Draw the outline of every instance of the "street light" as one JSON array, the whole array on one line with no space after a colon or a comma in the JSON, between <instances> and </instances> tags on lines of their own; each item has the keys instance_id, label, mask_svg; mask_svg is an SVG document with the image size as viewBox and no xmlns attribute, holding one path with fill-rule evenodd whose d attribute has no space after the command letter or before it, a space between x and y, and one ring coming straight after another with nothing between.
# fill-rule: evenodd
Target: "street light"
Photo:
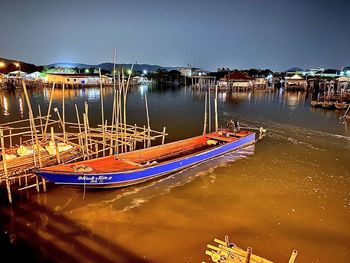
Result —
<instances>
[{"instance_id":1,"label":"street light","mask_svg":"<svg viewBox=\"0 0 350 263\"><path fill-rule=\"evenodd\" d=\"M19 69L18 76L20 76L21 70L20 63L19 62L15 62L14 65Z\"/></svg>"}]
</instances>

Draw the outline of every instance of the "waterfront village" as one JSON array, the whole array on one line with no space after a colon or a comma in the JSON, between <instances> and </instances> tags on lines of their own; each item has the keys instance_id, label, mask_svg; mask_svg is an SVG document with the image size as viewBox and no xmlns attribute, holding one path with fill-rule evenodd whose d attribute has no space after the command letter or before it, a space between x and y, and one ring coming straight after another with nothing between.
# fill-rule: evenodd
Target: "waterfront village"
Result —
<instances>
[{"instance_id":1,"label":"waterfront village","mask_svg":"<svg viewBox=\"0 0 350 263\"><path fill-rule=\"evenodd\" d=\"M104 63L97 66L67 63L60 63L47 66L37 66L30 64L3 59L0 63L0 89L8 89L21 88L21 83L24 79L28 88L43 87L51 87L54 82L59 89L64 83L67 88L79 88L99 85L100 81L106 86L113 86L113 70L124 71L124 82L130 77L130 85L136 85L148 82L154 82L175 85L190 85L194 88L206 89L214 86L220 90L229 90L242 91L260 89L269 89L282 88L288 91L308 91L314 94L311 104L315 107L321 107L331 109L346 109L350 101L350 66L345 66L340 69L313 68L305 69L294 67L282 72L278 72L267 69L252 69L242 70L220 67L215 72L189 66L183 67L165 67L143 64L119 64L114 68L112 63Z\"/></svg>"}]
</instances>

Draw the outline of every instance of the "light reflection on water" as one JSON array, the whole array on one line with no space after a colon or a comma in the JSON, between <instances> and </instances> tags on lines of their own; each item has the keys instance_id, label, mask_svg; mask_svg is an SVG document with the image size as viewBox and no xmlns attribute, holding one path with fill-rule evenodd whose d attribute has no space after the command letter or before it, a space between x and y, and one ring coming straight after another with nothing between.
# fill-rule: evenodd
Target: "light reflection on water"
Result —
<instances>
[{"instance_id":1,"label":"light reflection on water","mask_svg":"<svg viewBox=\"0 0 350 263\"><path fill-rule=\"evenodd\" d=\"M105 191L89 191L83 200L83 190L57 186L51 187L46 194L30 195L31 202L38 202L56 214L78 223L109 242L131 248L124 244L134 244L136 254L153 262L200 262L208 259L204 254L205 247L216 237L222 238L227 233L233 242L243 247L252 246L255 252L277 262L286 262L292 249L299 249L298 262L350 262L350 167L348 161L350 154L349 126L338 121L341 112L310 108L310 94L299 92L271 91L218 93L220 126L224 126L229 119L234 118L246 126L267 128L267 136L253 147L225 156L175 175L140 185L122 189ZM128 121L142 125L146 123L144 96L147 92L152 127L160 130L166 125L168 134L167 142L200 134L203 126L204 93L190 88L176 88L160 89L140 87L129 92L128 105ZM74 102L81 110L86 100L89 104L92 122L100 123L100 90L96 89L65 90L66 111L74 110ZM1 122L21 118L19 98L23 98L22 115L27 116L25 100L20 90L16 90L15 94L0 92ZM45 113L51 91L30 91L33 104L40 103ZM110 115L113 99L112 89L105 89L105 116ZM48 213L44 226L37 226L36 231L42 233L55 219ZM53 107L61 107L63 93L58 89L54 97ZM7 98L9 115L4 115L3 97ZM74 114L67 114L67 120L75 120Z\"/></svg>"}]
</instances>

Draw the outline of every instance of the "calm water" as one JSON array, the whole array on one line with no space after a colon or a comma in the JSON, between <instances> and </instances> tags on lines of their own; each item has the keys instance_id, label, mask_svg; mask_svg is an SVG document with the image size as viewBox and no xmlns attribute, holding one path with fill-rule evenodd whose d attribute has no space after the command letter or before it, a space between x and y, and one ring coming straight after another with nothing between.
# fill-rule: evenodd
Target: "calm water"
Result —
<instances>
[{"instance_id":1,"label":"calm water","mask_svg":"<svg viewBox=\"0 0 350 263\"><path fill-rule=\"evenodd\" d=\"M219 121L223 127L230 118L238 119L246 126L267 128L267 135L253 147L233 153L167 178L133 187L116 190L85 192L79 189L51 185L47 193L25 192L11 208L1 203L2 225L14 245L13 252L22 248L22 239L27 240L41 251L34 257L35 261L49 261L53 258L66 262L193 262L210 261L205 254L206 245L215 239L229 235L234 243L244 248L253 246L253 252L277 262L287 262L291 251L296 248L299 252L296 262L350 262L350 126L339 121L342 112L314 109L310 107L310 96L304 93L294 93L261 91L248 93L219 93ZM143 86L130 92L128 99L128 123L142 125L146 123L144 96L147 92L152 128L160 130L166 125L168 134L167 142L200 134L203 128L204 94L187 88L154 89ZM67 90L64 95L66 100L67 120L75 121L74 102L82 112L85 100L89 103L90 121L100 123L100 89ZM0 123L28 116L25 101L21 90L14 93L0 93ZM37 90L30 93L33 106L40 104L43 112L47 109L49 95L47 91ZM105 106L108 116L112 107L112 90L106 90ZM54 107L61 108L62 90L55 91Z\"/></svg>"}]
</instances>

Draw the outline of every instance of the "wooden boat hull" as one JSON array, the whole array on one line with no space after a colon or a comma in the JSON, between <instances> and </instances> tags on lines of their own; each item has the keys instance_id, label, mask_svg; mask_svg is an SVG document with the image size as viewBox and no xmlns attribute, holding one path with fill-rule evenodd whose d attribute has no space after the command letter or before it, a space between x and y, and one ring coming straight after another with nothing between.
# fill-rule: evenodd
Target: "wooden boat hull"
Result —
<instances>
[{"instance_id":1,"label":"wooden boat hull","mask_svg":"<svg viewBox=\"0 0 350 263\"><path fill-rule=\"evenodd\" d=\"M335 109L341 110L345 110L350 106L348 104L344 103L336 103L333 105L337 108Z\"/></svg>"},{"instance_id":2,"label":"wooden boat hull","mask_svg":"<svg viewBox=\"0 0 350 263\"><path fill-rule=\"evenodd\" d=\"M216 157L249 145L255 143L255 133L250 133L245 136L236 140L219 145L209 150L203 151L196 154L189 155L162 163L157 164L127 171L115 172L110 172L88 173L56 171L53 169L49 170L44 168L36 171L36 174L43 177L49 181L60 184L75 186L82 186L92 188L99 188L122 187L139 183L150 180L173 173ZM154 147L143 150L146 154L147 150L151 151Z\"/></svg>"}]
</instances>

